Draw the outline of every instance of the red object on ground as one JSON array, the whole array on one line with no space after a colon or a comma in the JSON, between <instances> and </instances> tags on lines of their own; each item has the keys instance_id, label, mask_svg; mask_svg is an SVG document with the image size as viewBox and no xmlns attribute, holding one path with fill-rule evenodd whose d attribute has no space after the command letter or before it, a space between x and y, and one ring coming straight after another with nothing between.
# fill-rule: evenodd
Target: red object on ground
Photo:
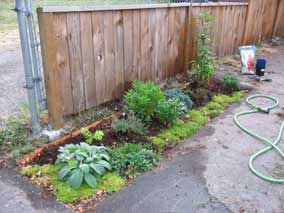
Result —
<instances>
[{"instance_id":1,"label":"red object on ground","mask_svg":"<svg viewBox=\"0 0 284 213\"><path fill-rule=\"evenodd\" d=\"M254 59L252 57L248 59L247 64L248 69L250 70L254 68Z\"/></svg>"}]
</instances>

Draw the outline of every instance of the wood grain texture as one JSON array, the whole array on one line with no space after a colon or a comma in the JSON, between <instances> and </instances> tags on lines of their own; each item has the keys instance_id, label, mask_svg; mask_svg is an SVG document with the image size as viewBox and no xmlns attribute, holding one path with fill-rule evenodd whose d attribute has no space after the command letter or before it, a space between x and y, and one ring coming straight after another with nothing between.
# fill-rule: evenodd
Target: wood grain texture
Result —
<instances>
[{"instance_id":1,"label":"wood grain texture","mask_svg":"<svg viewBox=\"0 0 284 213\"><path fill-rule=\"evenodd\" d=\"M84 83L84 79L82 65L81 39L80 20L80 14L78 13L71 13L67 14L67 26L68 38L69 52L69 56L71 75L72 92L73 100L73 113L78 113L86 109L85 102Z\"/></svg>"},{"instance_id":2,"label":"wood grain texture","mask_svg":"<svg viewBox=\"0 0 284 213\"><path fill-rule=\"evenodd\" d=\"M122 11L115 11L113 12L114 20L114 36L115 56L115 96L116 98L120 98L125 90L124 71L124 45L123 26L123 20Z\"/></svg>"},{"instance_id":3,"label":"wood grain texture","mask_svg":"<svg viewBox=\"0 0 284 213\"><path fill-rule=\"evenodd\" d=\"M95 74L96 96L96 100L97 104L105 103L107 95L106 94L106 90L107 84L105 76L105 66L104 68L105 63L104 62L105 58L104 41L105 43L104 36L104 13L102 12L93 12L92 14L93 36L93 50L94 54Z\"/></svg>"},{"instance_id":4,"label":"wood grain texture","mask_svg":"<svg viewBox=\"0 0 284 213\"><path fill-rule=\"evenodd\" d=\"M80 8L67 8L65 13L57 11L51 12L50 8L44 13L39 13L41 34L42 52L44 59L44 69L50 115L54 123L62 123L62 116L77 113L81 111L111 100L122 97L124 91L130 88L133 81L137 79L158 82L166 78L188 69L192 61L196 58L198 48L199 14L206 11L214 17L213 49L218 57L231 54L240 46L246 44L254 44L260 40L284 33L284 0L249 0L249 4L245 3L231 4L233 3L183 4L163 4L147 6L106 7L96 8L81 8L83 11L76 11Z\"/></svg>"},{"instance_id":5,"label":"wood grain texture","mask_svg":"<svg viewBox=\"0 0 284 213\"><path fill-rule=\"evenodd\" d=\"M273 36L282 35L284 35L284 20L283 22L284 18L284 0L279 0L278 5L278 9L275 19L273 32Z\"/></svg>"},{"instance_id":6,"label":"wood grain texture","mask_svg":"<svg viewBox=\"0 0 284 213\"><path fill-rule=\"evenodd\" d=\"M58 15L54 15L54 29L55 39L56 55L56 59L57 69L60 85L60 97L62 100L62 105L63 111L65 115L72 114L73 112L73 102L72 87L71 80L70 65L68 49L69 49L68 44L67 23L66 14L56 14Z\"/></svg>"},{"instance_id":7,"label":"wood grain texture","mask_svg":"<svg viewBox=\"0 0 284 213\"><path fill-rule=\"evenodd\" d=\"M114 85L115 79L115 70L114 41L114 25L113 12L109 11L104 13L104 57L104 61L105 65L104 66L105 78L106 86L104 102L112 100L115 98L115 83Z\"/></svg>"},{"instance_id":8,"label":"wood grain texture","mask_svg":"<svg viewBox=\"0 0 284 213\"><path fill-rule=\"evenodd\" d=\"M141 53L141 80L143 81L147 81L151 79L151 65L149 62L149 56L151 51L151 47L149 43L150 39L150 35L148 21L148 11L146 10L141 10Z\"/></svg>"},{"instance_id":9,"label":"wood grain texture","mask_svg":"<svg viewBox=\"0 0 284 213\"><path fill-rule=\"evenodd\" d=\"M47 103L48 109L49 119L51 123L54 128L60 128L64 125L63 114L63 110L62 105L63 105L61 97L60 88L59 76L57 71L56 60L56 48L54 40L55 36L54 35L54 23L53 14L47 14L39 13L38 15L39 19L40 39L42 51L43 64L44 70L44 76L46 89Z\"/></svg>"},{"instance_id":10,"label":"wood grain texture","mask_svg":"<svg viewBox=\"0 0 284 213\"><path fill-rule=\"evenodd\" d=\"M92 22L89 20L92 20L92 15L89 11L88 13L80 13L80 29L82 33L81 34L81 43L82 61L82 65L84 90L86 106L87 109L96 106L97 102L96 101L96 93L95 72L94 60L93 47L93 29Z\"/></svg>"}]
</instances>

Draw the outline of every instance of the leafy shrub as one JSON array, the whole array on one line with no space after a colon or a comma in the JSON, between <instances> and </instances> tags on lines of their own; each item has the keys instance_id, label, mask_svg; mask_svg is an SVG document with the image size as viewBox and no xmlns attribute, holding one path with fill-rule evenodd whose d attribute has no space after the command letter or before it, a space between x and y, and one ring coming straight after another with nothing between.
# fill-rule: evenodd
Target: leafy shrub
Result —
<instances>
[{"instance_id":1,"label":"leafy shrub","mask_svg":"<svg viewBox=\"0 0 284 213\"><path fill-rule=\"evenodd\" d=\"M67 185L72 188L76 189L80 188L81 184L85 181L90 187L95 188L97 184L97 179L96 181L97 176L102 175L106 172L107 169L111 171L111 167L109 163L110 158L107 152L107 148L102 146L91 146L86 143L81 143L78 145L70 144L59 148L60 153L57 157L56 165L57 165L61 168L58 174L60 180L67 180Z\"/></svg>"},{"instance_id":2,"label":"leafy shrub","mask_svg":"<svg viewBox=\"0 0 284 213\"><path fill-rule=\"evenodd\" d=\"M156 107L155 112L157 119L162 123L167 125L170 124L174 124L177 118L180 113L180 104L179 100L175 99L171 99L173 100L164 101L160 101Z\"/></svg>"},{"instance_id":3,"label":"leafy shrub","mask_svg":"<svg viewBox=\"0 0 284 213\"><path fill-rule=\"evenodd\" d=\"M181 112L185 113L189 112L187 111L192 108L193 104L193 103L189 96L184 93L183 91L176 89L172 89L170 90L166 90L164 93L168 101L169 100L175 99L179 100L180 104L180 108Z\"/></svg>"},{"instance_id":4,"label":"leafy shrub","mask_svg":"<svg viewBox=\"0 0 284 213\"><path fill-rule=\"evenodd\" d=\"M205 13L201 13L199 17L199 22L200 29L198 35L198 49L197 56L196 60L193 61L193 68L195 72L195 78L199 80L208 80L212 78L213 76L214 71L215 67L215 60L213 56L212 49L212 30L213 26L212 23L214 19L214 17L210 16L206 11Z\"/></svg>"},{"instance_id":5,"label":"leafy shrub","mask_svg":"<svg viewBox=\"0 0 284 213\"><path fill-rule=\"evenodd\" d=\"M238 91L240 87L239 84L239 79L235 76L225 76L223 80L224 88L228 91L232 92L233 91Z\"/></svg>"},{"instance_id":6,"label":"leafy shrub","mask_svg":"<svg viewBox=\"0 0 284 213\"><path fill-rule=\"evenodd\" d=\"M112 128L115 132L126 133L130 130L130 126L127 120L127 119L124 118L120 119L116 117L113 117L112 122L111 128L112 126Z\"/></svg>"},{"instance_id":7,"label":"leafy shrub","mask_svg":"<svg viewBox=\"0 0 284 213\"><path fill-rule=\"evenodd\" d=\"M145 133L145 127L142 121L138 118L132 113L130 113L125 117L127 118L121 118L114 117L112 120L112 128L117 132L126 133L130 131L131 131L134 133L142 135Z\"/></svg>"},{"instance_id":8,"label":"leafy shrub","mask_svg":"<svg viewBox=\"0 0 284 213\"><path fill-rule=\"evenodd\" d=\"M97 130L94 134L90 132L87 128L82 128L81 130L82 134L86 140L86 141L88 144L92 144L93 140L101 141L103 139L104 135L103 131L99 130Z\"/></svg>"},{"instance_id":9,"label":"leafy shrub","mask_svg":"<svg viewBox=\"0 0 284 213\"><path fill-rule=\"evenodd\" d=\"M110 151L111 160L110 160L113 170L117 172L118 173L124 173L127 175L135 175L140 172L145 171L147 171L153 168L158 162L160 155L156 154L151 150L148 147L137 144L126 143Z\"/></svg>"},{"instance_id":10,"label":"leafy shrub","mask_svg":"<svg viewBox=\"0 0 284 213\"><path fill-rule=\"evenodd\" d=\"M165 101L166 98L160 88L152 82L142 83L144 82L138 81L134 81L133 85L133 89L131 89L125 94L124 99L126 103L128 108L135 113L138 117L144 121L150 121L151 119L154 115L155 109L159 102L161 101Z\"/></svg>"}]
</instances>

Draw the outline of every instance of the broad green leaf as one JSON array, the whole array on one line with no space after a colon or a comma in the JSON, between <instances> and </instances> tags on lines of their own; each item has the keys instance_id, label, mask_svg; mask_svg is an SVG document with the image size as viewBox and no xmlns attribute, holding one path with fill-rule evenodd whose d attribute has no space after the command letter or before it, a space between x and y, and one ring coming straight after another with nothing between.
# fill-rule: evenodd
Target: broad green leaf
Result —
<instances>
[{"instance_id":1,"label":"broad green leaf","mask_svg":"<svg viewBox=\"0 0 284 213\"><path fill-rule=\"evenodd\" d=\"M82 156L86 158L89 156L84 152L78 152L77 154Z\"/></svg>"},{"instance_id":2,"label":"broad green leaf","mask_svg":"<svg viewBox=\"0 0 284 213\"><path fill-rule=\"evenodd\" d=\"M97 182L95 176L89 173L87 174L85 174L84 177L85 180L88 185L93 188L96 188Z\"/></svg>"},{"instance_id":3,"label":"broad green leaf","mask_svg":"<svg viewBox=\"0 0 284 213\"><path fill-rule=\"evenodd\" d=\"M72 169L77 167L77 163L76 159L73 158L69 160L68 162L68 166L71 170Z\"/></svg>"},{"instance_id":4,"label":"broad green leaf","mask_svg":"<svg viewBox=\"0 0 284 213\"><path fill-rule=\"evenodd\" d=\"M105 172L105 170L104 166L96 163L97 164L93 163L89 165L92 167L91 168L97 173L100 175L104 174Z\"/></svg>"},{"instance_id":5,"label":"broad green leaf","mask_svg":"<svg viewBox=\"0 0 284 213\"><path fill-rule=\"evenodd\" d=\"M83 181L83 173L80 169L76 169L72 171L72 174L68 180L67 183L68 186L74 189L79 189L79 188L81 185Z\"/></svg>"},{"instance_id":6,"label":"broad green leaf","mask_svg":"<svg viewBox=\"0 0 284 213\"><path fill-rule=\"evenodd\" d=\"M58 175L60 180L61 178L61 180L64 179L71 170L68 166L64 166L59 172Z\"/></svg>"},{"instance_id":7,"label":"broad green leaf","mask_svg":"<svg viewBox=\"0 0 284 213\"><path fill-rule=\"evenodd\" d=\"M89 163L93 161L94 159L90 157L86 158L87 159L83 162Z\"/></svg>"},{"instance_id":8,"label":"broad green leaf","mask_svg":"<svg viewBox=\"0 0 284 213\"><path fill-rule=\"evenodd\" d=\"M100 154L100 156L108 161L110 160L110 159L109 155L105 153L106 154Z\"/></svg>"},{"instance_id":9,"label":"broad green leaf","mask_svg":"<svg viewBox=\"0 0 284 213\"><path fill-rule=\"evenodd\" d=\"M86 174L90 172L90 168L88 164L83 164L81 165L80 166L81 171L82 170L84 174Z\"/></svg>"},{"instance_id":10,"label":"broad green leaf","mask_svg":"<svg viewBox=\"0 0 284 213\"><path fill-rule=\"evenodd\" d=\"M96 163L104 166L104 167L110 170L111 170L111 166L108 162L104 160L101 160Z\"/></svg>"}]
</instances>

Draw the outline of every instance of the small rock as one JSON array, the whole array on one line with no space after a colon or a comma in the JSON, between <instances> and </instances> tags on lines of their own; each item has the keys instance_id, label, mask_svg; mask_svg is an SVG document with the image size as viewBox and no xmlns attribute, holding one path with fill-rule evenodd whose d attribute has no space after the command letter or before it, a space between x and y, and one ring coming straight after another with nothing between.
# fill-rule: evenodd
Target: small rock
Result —
<instances>
[{"instance_id":1,"label":"small rock","mask_svg":"<svg viewBox=\"0 0 284 213\"><path fill-rule=\"evenodd\" d=\"M45 130L42 131L42 135L46 136L47 137L49 142L53 141L59 138L60 137L63 130L62 129L58 130L56 130L50 131L45 129Z\"/></svg>"}]
</instances>

